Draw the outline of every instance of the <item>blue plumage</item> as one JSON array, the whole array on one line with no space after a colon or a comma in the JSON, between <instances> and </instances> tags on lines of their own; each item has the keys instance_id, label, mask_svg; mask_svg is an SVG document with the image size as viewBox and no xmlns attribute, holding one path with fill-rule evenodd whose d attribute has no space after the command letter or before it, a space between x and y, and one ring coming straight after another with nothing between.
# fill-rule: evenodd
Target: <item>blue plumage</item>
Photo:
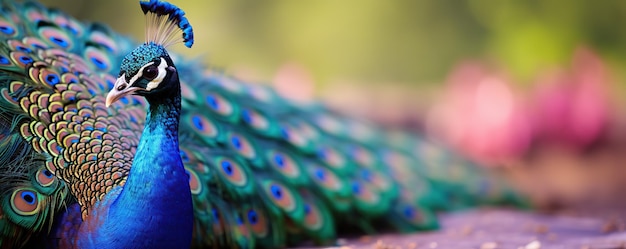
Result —
<instances>
[{"instance_id":1,"label":"blue plumage","mask_svg":"<svg viewBox=\"0 0 626 249\"><path fill-rule=\"evenodd\" d=\"M141 245L146 248L189 248L191 241L193 218L193 209L189 187L189 177L184 169L179 151L178 134L178 117L180 110L180 97L173 94L172 99L149 101L150 105L144 130L126 183L116 199L109 207L109 215L97 234L102 234L101 240L111 248L126 248L132 245ZM118 238L121 244L113 245L107 242ZM130 222L118 222L125 219ZM99 245L94 248L105 248Z\"/></svg>"}]
</instances>

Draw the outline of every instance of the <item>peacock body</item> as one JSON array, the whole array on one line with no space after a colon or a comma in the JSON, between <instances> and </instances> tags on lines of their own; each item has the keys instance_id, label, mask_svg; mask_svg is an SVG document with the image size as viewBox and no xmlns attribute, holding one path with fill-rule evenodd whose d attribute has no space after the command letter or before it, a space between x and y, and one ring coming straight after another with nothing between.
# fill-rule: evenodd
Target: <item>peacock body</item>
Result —
<instances>
[{"instance_id":1,"label":"peacock body","mask_svg":"<svg viewBox=\"0 0 626 249\"><path fill-rule=\"evenodd\" d=\"M175 6L153 0L140 3L145 15L173 27L167 30L149 29L152 39L141 45L97 23L82 23L60 11L48 9L36 3L1 2L0 34L0 248L11 248L29 245L68 248L119 248L252 247L275 248L310 241L320 244L331 244L338 233L357 232L373 233L385 228L408 232L439 227L434 212L484 204L519 203L519 198L508 187L462 158L413 134L384 130L371 123L346 117L318 103L304 105L290 102L266 86L248 84L166 51L166 38L192 46L193 34L183 12Z\"/></svg>"}]
</instances>

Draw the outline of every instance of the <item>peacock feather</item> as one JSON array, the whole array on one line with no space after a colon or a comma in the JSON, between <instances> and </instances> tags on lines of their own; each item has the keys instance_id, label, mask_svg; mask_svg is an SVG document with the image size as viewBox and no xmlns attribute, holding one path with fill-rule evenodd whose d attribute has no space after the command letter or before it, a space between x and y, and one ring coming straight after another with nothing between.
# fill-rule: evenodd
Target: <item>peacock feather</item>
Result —
<instances>
[{"instance_id":1,"label":"peacock feather","mask_svg":"<svg viewBox=\"0 0 626 249\"><path fill-rule=\"evenodd\" d=\"M169 52L165 48L177 43L192 47L193 31L182 10L171 4L154 0L139 3L147 19L146 41L141 44L120 35L101 24L80 22L64 13L30 2L24 3L0 2L0 249L35 245L65 248L168 248L205 247L277 248L309 241L319 244L331 244L340 232L376 232L382 229L393 229L404 232L438 228L435 212L483 204L524 203L513 190L471 163L441 146L425 141L415 134L387 131L374 124L344 116L319 103L305 105L291 102L267 87L249 84Z\"/></svg>"}]
</instances>

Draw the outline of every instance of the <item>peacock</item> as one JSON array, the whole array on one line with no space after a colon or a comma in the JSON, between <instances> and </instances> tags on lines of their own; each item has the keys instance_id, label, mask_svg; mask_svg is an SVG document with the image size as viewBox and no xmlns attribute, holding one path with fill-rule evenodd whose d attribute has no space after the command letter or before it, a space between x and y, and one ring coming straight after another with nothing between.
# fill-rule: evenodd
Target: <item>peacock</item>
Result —
<instances>
[{"instance_id":1,"label":"peacock","mask_svg":"<svg viewBox=\"0 0 626 249\"><path fill-rule=\"evenodd\" d=\"M0 248L36 247L57 248L278 248L306 243L332 245L339 234L372 233L389 230L407 232L439 228L435 212L489 204L525 204L524 199L502 181L445 147L408 132L385 130L375 124L339 113L319 102L303 104L286 99L267 86L247 83L166 50L168 46L181 43L190 48L193 43L193 30L183 11L170 3L152 0L139 3L147 21L146 42L140 43L119 34L101 23L83 23L58 10L47 8L35 2L18 3L0 1Z\"/></svg>"}]
</instances>

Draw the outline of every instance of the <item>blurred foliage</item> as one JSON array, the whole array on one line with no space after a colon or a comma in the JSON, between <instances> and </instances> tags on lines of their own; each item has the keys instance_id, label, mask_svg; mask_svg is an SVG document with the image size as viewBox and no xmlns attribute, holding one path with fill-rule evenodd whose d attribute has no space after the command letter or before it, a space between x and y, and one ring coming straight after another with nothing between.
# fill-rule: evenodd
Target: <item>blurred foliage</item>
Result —
<instances>
[{"instance_id":1,"label":"blurred foliage","mask_svg":"<svg viewBox=\"0 0 626 249\"><path fill-rule=\"evenodd\" d=\"M286 63L297 63L308 69L318 86L343 80L362 83L378 83L399 82L417 85L442 82L451 68L459 61L468 58L484 58L505 69L523 82L531 79L544 68L569 64L574 48L581 44L589 46L599 52L614 69L626 68L626 33L621 25L626 23L626 1L618 0L595 1L591 0L530 0L524 1L502 0L417 0L377 1L369 0L263 1L241 0L219 1L172 1L186 11L196 33L196 45L191 51L177 45L175 49L189 56L203 55L211 65L219 66L229 72L246 74L250 78L269 82L280 66ZM116 30L142 41L144 22L137 1L121 0L98 1L56 0L43 0L44 4L62 9L81 20L91 20L107 23Z\"/></svg>"}]
</instances>

